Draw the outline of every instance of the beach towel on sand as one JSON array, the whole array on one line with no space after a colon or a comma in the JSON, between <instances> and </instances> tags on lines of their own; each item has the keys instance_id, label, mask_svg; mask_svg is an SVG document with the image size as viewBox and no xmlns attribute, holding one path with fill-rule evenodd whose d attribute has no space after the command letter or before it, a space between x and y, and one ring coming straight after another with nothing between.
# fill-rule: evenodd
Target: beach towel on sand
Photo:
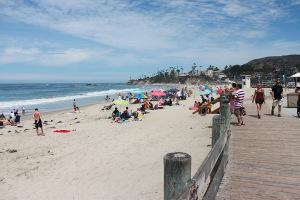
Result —
<instances>
[{"instance_id":1,"label":"beach towel on sand","mask_svg":"<svg viewBox=\"0 0 300 200\"><path fill-rule=\"evenodd\" d=\"M70 133L72 131L70 130L53 130L53 132L58 133Z\"/></svg>"}]
</instances>

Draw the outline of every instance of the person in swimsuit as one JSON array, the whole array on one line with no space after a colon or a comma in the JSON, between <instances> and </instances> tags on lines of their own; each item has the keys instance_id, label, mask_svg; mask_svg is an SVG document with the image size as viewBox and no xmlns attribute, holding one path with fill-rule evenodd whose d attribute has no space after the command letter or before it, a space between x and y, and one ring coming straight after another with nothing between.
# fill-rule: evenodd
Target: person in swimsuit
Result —
<instances>
[{"instance_id":1,"label":"person in swimsuit","mask_svg":"<svg viewBox=\"0 0 300 200\"><path fill-rule=\"evenodd\" d=\"M35 122L34 122L36 130L38 136L40 135L44 135L43 128L42 124L41 115L37 108L36 108L33 114L33 119L34 117ZM41 130L41 134L39 134L39 130L38 132L39 127Z\"/></svg>"},{"instance_id":2,"label":"person in swimsuit","mask_svg":"<svg viewBox=\"0 0 300 200\"><path fill-rule=\"evenodd\" d=\"M263 102L264 104L265 102L265 94L261 84L258 84L254 94L253 97L252 103L254 103L254 101L255 101L257 108L257 114L259 120L261 118L260 114Z\"/></svg>"}]
</instances>

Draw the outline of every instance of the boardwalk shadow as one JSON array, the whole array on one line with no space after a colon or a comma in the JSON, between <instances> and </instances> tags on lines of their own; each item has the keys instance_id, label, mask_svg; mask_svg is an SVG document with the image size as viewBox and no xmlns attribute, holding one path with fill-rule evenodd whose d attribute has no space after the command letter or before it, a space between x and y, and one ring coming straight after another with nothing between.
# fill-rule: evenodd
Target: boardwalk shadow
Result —
<instances>
[{"instance_id":1,"label":"boardwalk shadow","mask_svg":"<svg viewBox=\"0 0 300 200\"><path fill-rule=\"evenodd\" d=\"M266 116L273 116L275 115L267 114L263 114Z\"/></svg>"},{"instance_id":2,"label":"boardwalk shadow","mask_svg":"<svg viewBox=\"0 0 300 200\"><path fill-rule=\"evenodd\" d=\"M247 116L255 118L259 118L258 117L257 115L247 115Z\"/></svg>"},{"instance_id":3,"label":"boardwalk shadow","mask_svg":"<svg viewBox=\"0 0 300 200\"><path fill-rule=\"evenodd\" d=\"M236 122L231 122L230 124L234 126L238 126L238 123Z\"/></svg>"}]
</instances>

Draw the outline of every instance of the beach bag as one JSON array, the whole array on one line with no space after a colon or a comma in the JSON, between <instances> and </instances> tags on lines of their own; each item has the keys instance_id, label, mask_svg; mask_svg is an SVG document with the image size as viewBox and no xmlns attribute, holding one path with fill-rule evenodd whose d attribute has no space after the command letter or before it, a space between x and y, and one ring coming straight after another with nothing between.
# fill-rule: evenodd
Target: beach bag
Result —
<instances>
[{"instance_id":1,"label":"beach bag","mask_svg":"<svg viewBox=\"0 0 300 200\"><path fill-rule=\"evenodd\" d=\"M241 107L241 113L244 117L246 114L246 112L245 107Z\"/></svg>"}]
</instances>

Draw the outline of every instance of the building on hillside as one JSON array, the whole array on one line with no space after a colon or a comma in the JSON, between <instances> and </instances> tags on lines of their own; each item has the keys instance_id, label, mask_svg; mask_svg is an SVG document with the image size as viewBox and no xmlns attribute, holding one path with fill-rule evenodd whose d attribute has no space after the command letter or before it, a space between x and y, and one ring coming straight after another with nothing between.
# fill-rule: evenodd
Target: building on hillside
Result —
<instances>
[{"instance_id":1,"label":"building on hillside","mask_svg":"<svg viewBox=\"0 0 300 200\"><path fill-rule=\"evenodd\" d=\"M207 70L206 72L205 70L205 75L211 78L212 78L214 74L213 75L213 70Z\"/></svg>"},{"instance_id":2,"label":"building on hillside","mask_svg":"<svg viewBox=\"0 0 300 200\"><path fill-rule=\"evenodd\" d=\"M179 76L179 81L181 84L185 84L188 79L190 76L188 73L180 73Z\"/></svg>"},{"instance_id":3,"label":"building on hillside","mask_svg":"<svg viewBox=\"0 0 300 200\"><path fill-rule=\"evenodd\" d=\"M218 78L221 79L226 78L227 77L225 73L219 73Z\"/></svg>"},{"instance_id":4,"label":"building on hillside","mask_svg":"<svg viewBox=\"0 0 300 200\"><path fill-rule=\"evenodd\" d=\"M242 81L243 87L250 88L251 86L251 75L242 75Z\"/></svg>"}]
</instances>

